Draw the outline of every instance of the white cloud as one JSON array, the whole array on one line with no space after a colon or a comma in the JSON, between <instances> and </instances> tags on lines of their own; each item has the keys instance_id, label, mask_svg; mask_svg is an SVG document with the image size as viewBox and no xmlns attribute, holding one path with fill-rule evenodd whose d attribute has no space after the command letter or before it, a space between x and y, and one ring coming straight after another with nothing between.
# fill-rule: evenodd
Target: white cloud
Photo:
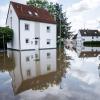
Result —
<instances>
[{"instance_id":1,"label":"white cloud","mask_svg":"<svg viewBox=\"0 0 100 100\"><path fill-rule=\"evenodd\" d=\"M98 22L95 20L90 20L88 21L87 22L86 27L90 29L98 29Z\"/></svg>"},{"instance_id":2,"label":"white cloud","mask_svg":"<svg viewBox=\"0 0 100 100\"><path fill-rule=\"evenodd\" d=\"M59 0L47 0L47 1L56 3L57 2L61 1Z\"/></svg>"},{"instance_id":3,"label":"white cloud","mask_svg":"<svg viewBox=\"0 0 100 100\"><path fill-rule=\"evenodd\" d=\"M82 0L79 2L74 4L66 10L69 10L67 11L74 12L80 12L85 11L90 9L95 8L99 6L100 6L100 0Z\"/></svg>"},{"instance_id":4,"label":"white cloud","mask_svg":"<svg viewBox=\"0 0 100 100\"><path fill-rule=\"evenodd\" d=\"M84 28L95 29L99 29L100 24L99 26L100 18L97 17L100 16L100 15L97 10L100 8L100 0L81 0L78 2L71 5L73 6L68 7L66 11L67 11L68 18L69 18L72 23L72 29L73 31L77 31L79 29ZM97 15L98 13L98 16L93 16L96 14Z\"/></svg>"},{"instance_id":5,"label":"white cloud","mask_svg":"<svg viewBox=\"0 0 100 100\"><path fill-rule=\"evenodd\" d=\"M6 4L8 5L0 6L0 26L5 26L6 19L7 15L8 7L10 5Z\"/></svg>"}]
</instances>

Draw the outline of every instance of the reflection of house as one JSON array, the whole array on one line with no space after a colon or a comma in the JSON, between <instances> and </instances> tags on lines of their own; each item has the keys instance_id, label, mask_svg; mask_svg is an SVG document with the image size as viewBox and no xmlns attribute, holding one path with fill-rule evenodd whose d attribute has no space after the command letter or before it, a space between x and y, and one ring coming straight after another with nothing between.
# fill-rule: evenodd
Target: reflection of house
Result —
<instances>
[{"instance_id":1,"label":"reflection of house","mask_svg":"<svg viewBox=\"0 0 100 100\"><path fill-rule=\"evenodd\" d=\"M86 47L82 46L84 47L77 47L77 51L78 55L80 58L89 57L97 57L100 53L100 48L98 47Z\"/></svg>"},{"instance_id":2,"label":"reflection of house","mask_svg":"<svg viewBox=\"0 0 100 100\"><path fill-rule=\"evenodd\" d=\"M8 11L6 23L7 25L8 26L13 29L14 33L13 39L12 43L8 43L7 46L8 48L20 50L37 49L37 48L39 49L52 48L56 48L56 23L53 16L46 10L38 8L37 8L30 6L17 3L13 2L10 2L10 3Z\"/></svg>"},{"instance_id":3,"label":"reflection of house","mask_svg":"<svg viewBox=\"0 0 100 100\"><path fill-rule=\"evenodd\" d=\"M83 29L82 31L82 29L78 31L77 40L77 44L83 44L83 42L88 41L99 41L100 39L100 32L97 30L92 30L86 29L88 30Z\"/></svg>"},{"instance_id":4,"label":"reflection of house","mask_svg":"<svg viewBox=\"0 0 100 100\"><path fill-rule=\"evenodd\" d=\"M55 81L56 77L54 76L57 74L56 71L57 70L56 67L57 67L56 64L56 49L50 49L52 50L48 50L32 51L23 51L21 52L17 51L13 51L15 62L15 68L11 73L10 71L11 78L12 76L12 81L13 89L15 93L15 94L28 89L41 89L48 87L49 84L53 84L59 81Z\"/></svg>"}]
</instances>

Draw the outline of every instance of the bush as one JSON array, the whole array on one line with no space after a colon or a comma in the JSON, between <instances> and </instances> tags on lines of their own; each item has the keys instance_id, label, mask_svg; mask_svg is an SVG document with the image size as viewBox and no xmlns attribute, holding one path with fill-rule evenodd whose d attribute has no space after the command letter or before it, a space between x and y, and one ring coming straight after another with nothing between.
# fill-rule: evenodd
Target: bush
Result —
<instances>
[{"instance_id":1,"label":"bush","mask_svg":"<svg viewBox=\"0 0 100 100\"><path fill-rule=\"evenodd\" d=\"M88 42L84 42L84 46L95 47L100 47L100 41L86 41Z\"/></svg>"}]
</instances>

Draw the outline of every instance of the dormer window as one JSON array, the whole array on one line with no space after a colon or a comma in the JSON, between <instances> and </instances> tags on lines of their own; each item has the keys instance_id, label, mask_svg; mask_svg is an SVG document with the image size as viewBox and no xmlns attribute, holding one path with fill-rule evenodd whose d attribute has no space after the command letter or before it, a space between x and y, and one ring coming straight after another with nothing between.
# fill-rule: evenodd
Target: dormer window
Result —
<instances>
[{"instance_id":1,"label":"dormer window","mask_svg":"<svg viewBox=\"0 0 100 100\"><path fill-rule=\"evenodd\" d=\"M32 15L32 12L30 11L28 11L29 15Z\"/></svg>"},{"instance_id":2,"label":"dormer window","mask_svg":"<svg viewBox=\"0 0 100 100\"><path fill-rule=\"evenodd\" d=\"M39 13L35 12L35 15L38 16L38 14Z\"/></svg>"}]
</instances>

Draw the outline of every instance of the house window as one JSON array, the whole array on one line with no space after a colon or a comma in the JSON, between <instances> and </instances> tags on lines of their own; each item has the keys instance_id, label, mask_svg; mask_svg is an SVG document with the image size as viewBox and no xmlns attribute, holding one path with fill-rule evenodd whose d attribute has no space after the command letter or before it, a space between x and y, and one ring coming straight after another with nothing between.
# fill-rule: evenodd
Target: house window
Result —
<instances>
[{"instance_id":1,"label":"house window","mask_svg":"<svg viewBox=\"0 0 100 100\"><path fill-rule=\"evenodd\" d=\"M29 24L25 24L25 30L29 30Z\"/></svg>"},{"instance_id":2,"label":"house window","mask_svg":"<svg viewBox=\"0 0 100 100\"><path fill-rule=\"evenodd\" d=\"M35 54L35 59L38 59L39 57L39 55L37 54Z\"/></svg>"},{"instance_id":3,"label":"house window","mask_svg":"<svg viewBox=\"0 0 100 100\"><path fill-rule=\"evenodd\" d=\"M38 43L37 39L36 41L35 39L35 45L39 44Z\"/></svg>"},{"instance_id":4,"label":"house window","mask_svg":"<svg viewBox=\"0 0 100 100\"><path fill-rule=\"evenodd\" d=\"M33 41L31 41L31 44L33 44Z\"/></svg>"},{"instance_id":5,"label":"house window","mask_svg":"<svg viewBox=\"0 0 100 100\"><path fill-rule=\"evenodd\" d=\"M31 55L31 59L33 59L33 55Z\"/></svg>"},{"instance_id":6,"label":"house window","mask_svg":"<svg viewBox=\"0 0 100 100\"><path fill-rule=\"evenodd\" d=\"M50 26L47 26L47 31L49 34L50 30Z\"/></svg>"},{"instance_id":7,"label":"house window","mask_svg":"<svg viewBox=\"0 0 100 100\"><path fill-rule=\"evenodd\" d=\"M27 70L27 76L30 76L31 75L31 71L29 70Z\"/></svg>"},{"instance_id":8,"label":"house window","mask_svg":"<svg viewBox=\"0 0 100 100\"><path fill-rule=\"evenodd\" d=\"M85 39L82 40L85 41Z\"/></svg>"},{"instance_id":9,"label":"house window","mask_svg":"<svg viewBox=\"0 0 100 100\"><path fill-rule=\"evenodd\" d=\"M49 63L47 66L47 71L50 71L51 69L51 65Z\"/></svg>"},{"instance_id":10,"label":"house window","mask_svg":"<svg viewBox=\"0 0 100 100\"><path fill-rule=\"evenodd\" d=\"M29 57L26 57L26 61L28 62L29 61Z\"/></svg>"},{"instance_id":11,"label":"house window","mask_svg":"<svg viewBox=\"0 0 100 100\"><path fill-rule=\"evenodd\" d=\"M47 53L47 58L50 58L50 53Z\"/></svg>"},{"instance_id":12,"label":"house window","mask_svg":"<svg viewBox=\"0 0 100 100\"><path fill-rule=\"evenodd\" d=\"M24 40L27 42L25 43L29 43L29 39Z\"/></svg>"},{"instance_id":13,"label":"house window","mask_svg":"<svg viewBox=\"0 0 100 100\"><path fill-rule=\"evenodd\" d=\"M92 38L93 39L94 39L93 35Z\"/></svg>"},{"instance_id":14,"label":"house window","mask_svg":"<svg viewBox=\"0 0 100 100\"><path fill-rule=\"evenodd\" d=\"M52 40L48 39L47 40L47 44L50 44L50 41Z\"/></svg>"}]
</instances>

